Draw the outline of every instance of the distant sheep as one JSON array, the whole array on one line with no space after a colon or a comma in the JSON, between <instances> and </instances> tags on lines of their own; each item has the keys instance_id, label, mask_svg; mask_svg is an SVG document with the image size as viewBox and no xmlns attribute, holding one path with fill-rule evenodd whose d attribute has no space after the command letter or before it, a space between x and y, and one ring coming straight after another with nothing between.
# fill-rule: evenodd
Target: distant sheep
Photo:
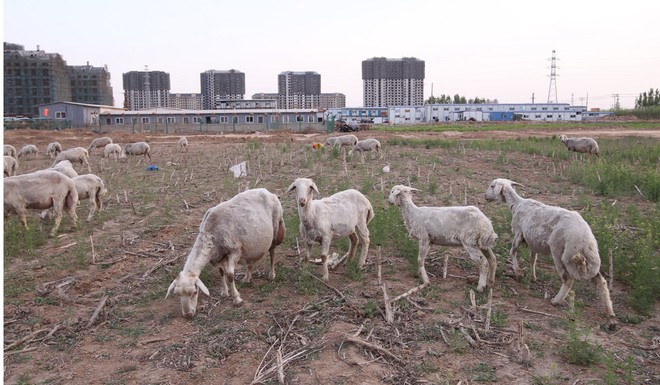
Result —
<instances>
[{"instance_id":1,"label":"distant sheep","mask_svg":"<svg viewBox=\"0 0 660 385\"><path fill-rule=\"evenodd\" d=\"M364 140L358 141L353 148L349 151L348 155L350 156L355 152L361 152L359 153L372 151L374 150L379 153L381 148L380 142L376 139L371 138Z\"/></svg>"},{"instance_id":2,"label":"distant sheep","mask_svg":"<svg viewBox=\"0 0 660 385\"><path fill-rule=\"evenodd\" d=\"M37 146L30 144L23 146L19 152L17 154L17 158L20 158L29 155L34 155L34 158L36 158L38 154L38 150Z\"/></svg>"},{"instance_id":3,"label":"distant sheep","mask_svg":"<svg viewBox=\"0 0 660 385\"><path fill-rule=\"evenodd\" d=\"M559 138L562 143L566 146L568 150L573 152L582 153L594 154L599 158L599 148L597 142L593 138L585 137L573 138L569 138L565 135L561 134Z\"/></svg>"},{"instance_id":4,"label":"distant sheep","mask_svg":"<svg viewBox=\"0 0 660 385\"><path fill-rule=\"evenodd\" d=\"M60 143L58 142L53 142L48 144L47 150L46 152L50 159L52 159L56 156L62 151L62 147Z\"/></svg>"},{"instance_id":5,"label":"distant sheep","mask_svg":"<svg viewBox=\"0 0 660 385\"><path fill-rule=\"evenodd\" d=\"M111 155L112 156L114 157L115 162L117 161L119 156L121 155L122 149L120 145L115 143L112 143L105 146L104 149L103 153L103 157L109 159Z\"/></svg>"},{"instance_id":6,"label":"distant sheep","mask_svg":"<svg viewBox=\"0 0 660 385\"><path fill-rule=\"evenodd\" d=\"M49 168L49 170L59 171L57 172L59 172L69 177L69 178L73 178L78 176L78 174L73 167L72 163L68 160L64 160Z\"/></svg>"},{"instance_id":7,"label":"distant sheep","mask_svg":"<svg viewBox=\"0 0 660 385\"><path fill-rule=\"evenodd\" d=\"M10 156L16 158L17 158L17 152L15 147L11 145L5 144L4 147L4 155L6 156Z\"/></svg>"},{"instance_id":8,"label":"distant sheep","mask_svg":"<svg viewBox=\"0 0 660 385\"><path fill-rule=\"evenodd\" d=\"M79 163L84 166L86 165L89 173L91 173L91 168L88 159L89 157L87 149L80 147L75 147L61 152L57 155L53 164L51 167L53 167L58 163L64 160L68 160L73 163Z\"/></svg>"},{"instance_id":9,"label":"distant sheep","mask_svg":"<svg viewBox=\"0 0 660 385\"><path fill-rule=\"evenodd\" d=\"M188 148L188 141L186 137L181 137L178 142L178 144L179 150L187 152Z\"/></svg>"},{"instance_id":10,"label":"distant sheep","mask_svg":"<svg viewBox=\"0 0 660 385\"><path fill-rule=\"evenodd\" d=\"M11 176L15 176L17 172L19 166L19 162L16 158L9 156L4 156L4 176L6 177Z\"/></svg>"},{"instance_id":11,"label":"distant sheep","mask_svg":"<svg viewBox=\"0 0 660 385\"><path fill-rule=\"evenodd\" d=\"M103 148L107 145L113 143L113 140L109 137L103 137L99 138L95 138L91 143L88 149L87 149L90 154L94 148Z\"/></svg>"},{"instance_id":12,"label":"distant sheep","mask_svg":"<svg viewBox=\"0 0 660 385\"><path fill-rule=\"evenodd\" d=\"M84 174L86 175L77 176L72 179L75 185L78 195L79 202L81 200L89 199L91 207L87 219L88 223L92 219L93 215L97 209L102 211L102 200L107 191L104 186L104 183L102 179L96 175L92 174Z\"/></svg>"},{"instance_id":13,"label":"distant sheep","mask_svg":"<svg viewBox=\"0 0 660 385\"><path fill-rule=\"evenodd\" d=\"M350 135L344 135L332 137L327 138L324 143L324 146L337 146L341 147L348 146L354 146L358 143L358 138L354 135L348 134Z\"/></svg>"},{"instance_id":14,"label":"distant sheep","mask_svg":"<svg viewBox=\"0 0 660 385\"><path fill-rule=\"evenodd\" d=\"M130 143L125 145L123 150L120 156L121 159L125 159L129 155L144 155L145 160L148 156L150 162L151 162L150 151L150 146L145 142L138 142L134 143Z\"/></svg>"},{"instance_id":15,"label":"distant sheep","mask_svg":"<svg viewBox=\"0 0 660 385\"><path fill-rule=\"evenodd\" d=\"M244 282L250 282L254 264L264 257L266 253L270 253L270 266L269 279L275 279L274 258L274 248L283 241L286 230L284 223L282 206L277 196L265 189L261 188L245 191L224 202L208 210L203 217L196 240L187 258L183 269L169 287L165 299L172 293L179 295L184 317L191 317L195 315L198 296L200 290L208 296L210 292L200 279L200 273L209 262L215 266L219 265L222 276L222 296L228 295L227 279L231 286L233 300L237 306L243 302L234 284L234 272L236 264L241 261L247 264L247 272Z\"/></svg>"}]
</instances>

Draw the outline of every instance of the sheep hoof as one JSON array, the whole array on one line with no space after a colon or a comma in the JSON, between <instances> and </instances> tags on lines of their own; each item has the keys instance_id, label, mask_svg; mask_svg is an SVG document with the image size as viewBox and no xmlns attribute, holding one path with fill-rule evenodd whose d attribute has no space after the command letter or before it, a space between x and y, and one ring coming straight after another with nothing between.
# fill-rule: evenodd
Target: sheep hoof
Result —
<instances>
[{"instance_id":1,"label":"sheep hoof","mask_svg":"<svg viewBox=\"0 0 660 385\"><path fill-rule=\"evenodd\" d=\"M243 304L244 303L242 299L240 297L236 299L235 298L234 303L235 307L241 307Z\"/></svg>"},{"instance_id":2,"label":"sheep hoof","mask_svg":"<svg viewBox=\"0 0 660 385\"><path fill-rule=\"evenodd\" d=\"M611 317L608 323L608 330L613 331L617 329L618 323L616 317Z\"/></svg>"}]
</instances>

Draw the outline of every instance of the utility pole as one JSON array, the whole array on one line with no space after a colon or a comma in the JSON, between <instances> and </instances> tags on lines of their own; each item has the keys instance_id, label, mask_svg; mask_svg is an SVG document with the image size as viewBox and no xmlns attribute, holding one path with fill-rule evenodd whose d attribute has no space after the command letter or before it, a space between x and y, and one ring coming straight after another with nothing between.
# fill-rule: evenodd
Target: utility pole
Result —
<instances>
[{"instance_id":1,"label":"utility pole","mask_svg":"<svg viewBox=\"0 0 660 385\"><path fill-rule=\"evenodd\" d=\"M548 94L548 104L553 103L558 103L557 91L556 78L557 77L556 70L560 67L557 67L556 62L557 60L554 49L552 52L551 63L550 70L551 68L550 77L550 82ZM554 93L554 99L551 98Z\"/></svg>"},{"instance_id":2,"label":"utility pole","mask_svg":"<svg viewBox=\"0 0 660 385\"><path fill-rule=\"evenodd\" d=\"M532 96L531 99L533 105L535 101L535 95L536 94L532 93Z\"/></svg>"}]
</instances>

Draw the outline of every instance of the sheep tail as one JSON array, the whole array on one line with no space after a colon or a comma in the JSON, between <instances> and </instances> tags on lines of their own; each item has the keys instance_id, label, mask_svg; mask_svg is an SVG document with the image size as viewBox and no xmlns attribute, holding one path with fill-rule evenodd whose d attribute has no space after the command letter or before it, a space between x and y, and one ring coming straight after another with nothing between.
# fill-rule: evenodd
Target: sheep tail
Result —
<instances>
[{"instance_id":1,"label":"sheep tail","mask_svg":"<svg viewBox=\"0 0 660 385\"><path fill-rule=\"evenodd\" d=\"M498 237L496 233L494 232L489 232L491 233L485 232L487 233L483 233L479 240L480 246L480 248L484 249L489 248L493 248L496 244Z\"/></svg>"},{"instance_id":2,"label":"sheep tail","mask_svg":"<svg viewBox=\"0 0 660 385\"><path fill-rule=\"evenodd\" d=\"M281 244L285 236L286 229L285 226L283 219L280 219L277 230L275 240L274 238L273 244L274 246L279 245Z\"/></svg>"},{"instance_id":3,"label":"sheep tail","mask_svg":"<svg viewBox=\"0 0 660 385\"><path fill-rule=\"evenodd\" d=\"M589 265L589 259L585 257L582 253L577 253L570 258L571 264L570 262L569 273L575 278L586 279L590 279L599 274L599 270L600 266L594 266L593 264Z\"/></svg>"},{"instance_id":4,"label":"sheep tail","mask_svg":"<svg viewBox=\"0 0 660 385\"><path fill-rule=\"evenodd\" d=\"M100 211L102 208L102 203L101 194L103 190L103 189L100 185L99 188L98 186L94 195L94 198L99 209Z\"/></svg>"},{"instance_id":5,"label":"sheep tail","mask_svg":"<svg viewBox=\"0 0 660 385\"><path fill-rule=\"evenodd\" d=\"M68 191L68 192L65 199L65 208L70 210L71 209L75 209L76 201L74 197L74 193L76 193L76 189L72 189Z\"/></svg>"},{"instance_id":6,"label":"sheep tail","mask_svg":"<svg viewBox=\"0 0 660 385\"><path fill-rule=\"evenodd\" d=\"M369 223L375 216L374 210L371 206L367 212L367 217L366 222Z\"/></svg>"}]
</instances>

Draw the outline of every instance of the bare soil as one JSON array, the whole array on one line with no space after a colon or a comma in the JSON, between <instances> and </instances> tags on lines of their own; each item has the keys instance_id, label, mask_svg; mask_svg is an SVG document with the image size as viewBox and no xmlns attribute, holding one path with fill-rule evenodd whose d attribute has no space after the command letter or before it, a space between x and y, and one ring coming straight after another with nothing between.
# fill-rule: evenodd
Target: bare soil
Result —
<instances>
[{"instance_id":1,"label":"bare soil","mask_svg":"<svg viewBox=\"0 0 660 385\"><path fill-rule=\"evenodd\" d=\"M500 268L493 293L492 327L486 332L485 294L476 293L478 308L471 307L469 292L476 287L477 269L460 249L433 247L426 264L432 284L398 301L393 324L386 323L379 271L391 299L421 284L407 262L390 243L372 244L362 278L347 264L331 270L328 284L319 283L320 267L299 262L298 228L288 227L285 241L276 251L278 279L268 282L266 260L260 263L252 283L237 284L245 304L236 308L229 298L219 296L220 273L208 265L203 276L212 298L201 298L195 318L183 319L178 298L164 299L167 288L183 265L205 211L247 187L263 186L280 196L287 219L298 218L293 199L284 192L295 177L311 175L326 188L348 178L353 188L363 189L364 174L372 176L374 191L388 192L392 184L407 183L412 173L421 181L438 180L438 196L448 197L452 204L475 204L488 214L503 208L482 199L484 188L494 177L524 175L527 195L551 204L570 206L585 190L547 175L555 160L530 158L524 154L508 154L508 175L496 164L497 152L468 153L460 157L441 149L385 148L383 158L367 155L365 160L332 158L327 150L315 163L311 143L323 141L327 135L278 132L247 135L186 135L191 146L188 153L177 152L177 135L114 132L109 135L119 144L144 140L150 143L158 171L145 171L147 162L135 157L122 164L102 159L98 149L91 153L92 172L103 178L109 191L103 212L90 223L81 222L76 229L65 216L58 237L11 257L4 253L4 382L10 384L251 384L261 367L272 370L262 383L278 383L277 352L282 355L279 367L285 384L574 384L601 383L608 370L617 373L616 383L660 384L659 323L658 312L637 324L621 323L616 331L606 331L603 308L590 283L575 284L576 300L585 303L578 320L589 341L618 357L620 366L628 356L634 364L634 381L626 382L626 371L605 362L582 367L568 363L561 350L567 345L569 320L566 307L551 306L549 299L560 288L552 262L548 257L539 259L539 282L516 281L508 275L509 265ZM357 132L359 138L376 137L385 145L389 138L501 139L566 134L571 136L660 138L660 124L657 130L627 130L613 120L612 126L589 129L589 125L568 125L560 131L533 127L512 131L409 133ZM17 130L4 132L4 144L35 144L44 152L48 143L58 140L65 148L88 145L96 135L84 130L47 131ZM627 287L614 280L612 297L617 315L635 315L627 304ZM50 167L51 161L42 153L35 159L21 159L20 174ZM251 164L249 176L235 180L227 175L228 166L245 159ZM438 157L438 167L420 169L414 162L418 150ZM46 235L51 223L40 224L34 213L27 222ZM637 196L621 200L645 209L654 207ZM419 205L445 205L439 197L425 196ZM443 256L450 255L447 279L442 278ZM499 244L510 245L510 234L500 233ZM385 201L372 203L378 213L388 208ZM4 222L5 235L17 221L12 217ZM83 201L77 215L84 220L88 203ZM385 174L380 169L389 162L393 172ZM499 263L505 266L506 255L499 255ZM331 251L342 253L334 243Z\"/></svg>"}]
</instances>

